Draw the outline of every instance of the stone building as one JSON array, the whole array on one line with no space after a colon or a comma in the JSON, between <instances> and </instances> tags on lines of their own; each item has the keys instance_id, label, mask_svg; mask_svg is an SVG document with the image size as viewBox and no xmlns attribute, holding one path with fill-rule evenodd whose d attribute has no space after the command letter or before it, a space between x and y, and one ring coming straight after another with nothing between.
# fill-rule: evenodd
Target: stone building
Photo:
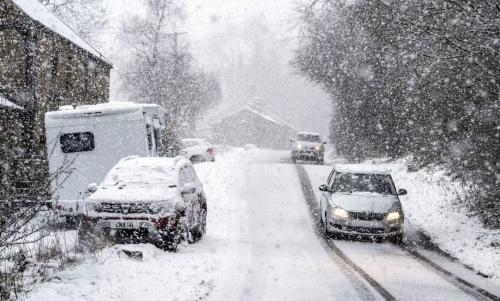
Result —
<instances>
[{"instance_id":1,"label":"stone building","mask_svg":"<svg viewBox=\"0 0 500 301\"><path fill-rule=\"evenodd\" d=\"M41 179L34 174L42 169L47 155L43 121L45 112L56 109L63 105L95 104L109 101L109 89L111 64L95 49L80 37L70 28L36 0L0 0L0 7L0 198L17 190L27 190ZM42 182L47 182L46 176Z\"/></svg>"}]
</instances>

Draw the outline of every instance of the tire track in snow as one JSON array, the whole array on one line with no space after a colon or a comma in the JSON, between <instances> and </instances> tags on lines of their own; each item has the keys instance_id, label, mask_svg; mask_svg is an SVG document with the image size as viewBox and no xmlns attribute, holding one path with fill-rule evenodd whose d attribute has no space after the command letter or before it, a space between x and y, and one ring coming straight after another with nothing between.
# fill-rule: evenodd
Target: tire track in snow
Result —
<instances>
[{"instance_id":1,"label":"tire track in snow","mask_svg":"<svg viewBox=\"0 0 500 301\"><path fill-rule=\"evenodd\" d=\"M466 280L459 277L450 272L436 263L430 259L421 254L416 250L406 246L400 246L405 251L411 256L426 266L436 271L436 273L444 279L458 288L465 293L479 300L485 300L500 301L500 297L497 296L490 292L475 285Z\"/></svg>"},{"instance_id":2,"label":"tire track in snow","mask_svg":"<svg viewBox=\"0 0 500 301\"><path fill-rule=\"evenodd\" d=\"M393 296L374 279L365 272L345 255L332 241L327 239L320 231L321 228L319 222L317 204L313 189L305 168L301 165L297 163L296 167L300 180L303 193L312 216L315 226L315 232L318 236L322 244L327 251L333 250L334 253L328 252L333 261L339 266L363 300L377 300L372 291L354 272L356 272L360 276L380 294L384 299L389 301L396 300Z\"/></svg>"}]
</instances>

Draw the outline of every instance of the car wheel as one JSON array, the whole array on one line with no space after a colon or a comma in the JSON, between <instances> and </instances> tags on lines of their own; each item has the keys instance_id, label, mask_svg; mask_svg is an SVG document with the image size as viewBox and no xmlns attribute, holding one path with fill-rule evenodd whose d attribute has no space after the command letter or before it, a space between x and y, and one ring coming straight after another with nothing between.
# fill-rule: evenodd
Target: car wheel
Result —
<instances>
[{"instance_id":1,"label":"car wheel","mask_svg":"<svg viewBox=\"0 0 500 301\"><path fill-rule=\"evenodd\" d=\"M198 163L202 162L202 160L200 156L195 156L197 155L193 156L190 159L190 160L194 165L194 163Z\"/></svg>"},{"instance_id":2,"label":"car wheel","mask_svg":"<svg viewBox=\"0 0 500 301\"><path fill-rule=\"evenodd\" d=\"M293 164L296 164L297 163L297 159L295 157L291 157L291 160Z\"/></svg>"},{"instance_id":3,"label":"car wheel","mask_svg":"<svg viewBox=\"0 0 500 301\"><path fill-rule=\"evenodd\" d=\"M165 236L163 236L161 240L156 242L155 245L157 247L165 251L170 252L176 252L178 247L178 243L179 243L177 239L172 239Z\"/></svg>"},{"instance_id":4,"label":"car wheel","mask_svg":"<svg viewBox=\"0 0 500 301\"><path fill-rule=\"evenodd\" d=\"M203 212L202 217L203 215L203 217L200 223L196 227L191 230L191 235L192 239L191 243L197 242L197 241L201 240L201 239L206 232L206 212Z\"/></svg>"},{"instance_id":5,"label":"car wheel","mask_svg":"<svg viewBox=\"0 0 500 301\"><path fill-rule=\"evenodd\" d=\"M399 245L403 243L403 233L399 234L390 238L390 241L394 244Z\"/></svg>"},{"instance_id":6,"label":"car wheel","mask_svg":"<svg viewBox=\"0 0 500 301\"><path fill-rule=\"evenodd\" d=\"M92 230L92 228L90 225L80 222L80 224L78 228L77 235L78 242L81 246L86 248L88 249L92 249L96 248L97 242L97 240L95 235Z\"/></svg>"}]
</instances>

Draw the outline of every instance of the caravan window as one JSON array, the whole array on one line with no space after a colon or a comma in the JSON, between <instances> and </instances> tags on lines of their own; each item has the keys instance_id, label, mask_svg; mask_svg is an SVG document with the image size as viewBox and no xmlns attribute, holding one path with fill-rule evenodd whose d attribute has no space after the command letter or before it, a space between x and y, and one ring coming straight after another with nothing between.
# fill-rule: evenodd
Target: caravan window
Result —
<instances>
[{"instance_id":1,"label":"caravan window","mask_svg":"<svg viewBox=\"0 0 500 301\"><path fill-rule=\"evenodd\" d=\"M69 133L61 134L60 139L61 149L63 153L70 153L92 151L95 147L94 135L90 132L82 132L80 133Z\"/></svg>"}]
</instances>

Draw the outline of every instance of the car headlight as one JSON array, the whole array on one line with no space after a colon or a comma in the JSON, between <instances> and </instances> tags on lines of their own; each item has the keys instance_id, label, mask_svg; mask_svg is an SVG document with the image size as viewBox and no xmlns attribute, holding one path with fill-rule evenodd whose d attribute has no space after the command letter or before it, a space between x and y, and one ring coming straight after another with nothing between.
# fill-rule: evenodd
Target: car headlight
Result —
<instances>
[{"instance_id":1,"label":"car headlight","mask_svg":"<svg viewBox=\"0 0 500 301\"><path fill-rule=\"evenodd\" d=\"M390 212L387 216L387 220L390 221L395 221L401 219L401 215L400 212L396 211L392 211L394 212Z\"/></svg>"},{"instance_id":2,"label":"car headlight","mask_svg":"<svg viewBox=\"0 0 500 301\"><path fill-rule=\"evenodd\" d=\"M158 203L153 203L150 205L149 206L149 210L150 214L155 214L172 212L172 205L168 203L164 202L160 202Z\"/></svg>"},{"instance_id":3,"label":"car headlight","mask_svg":"<svg viewBox=\"0 0 500 301\"><path fill-rule=\"evenodd\" d=\"M332 212L334 217L344 219L348 219L349 215L348 214L344 209L340 208L336 207L338 208L334 208Z\"/></svg>"},{"instance_id":4,"label":"car headlight","mask_svg":"<svg viewBox=\"0 0 500 301\"><path fill-rule=\"evenodd\" d=\"M99 213L102 212L102 205L100 203L87 201L86 204L86 210L88 211L95 212Z\"/></svg>"},{"instance_id":5,"label":"car headlight","mask_svg":"<svg viewBox=\"0 0 500 301\"><path fill-rule=\"evenodd\" d=\"M297 144L297 149L300 149L298 150L303 149L303 145L299 144L298 146Z\"/></svg>"},{"instance_id":6,"label":"car headlight","mask_svg":"<svg viewBox=\"0 0 500 301\"><path fill-rule=\"evenodd\" d=\"M321 147L321 145L320 147L319 145L315 147L316 151L320 151Z\"/></svg>"}]
</instances>

